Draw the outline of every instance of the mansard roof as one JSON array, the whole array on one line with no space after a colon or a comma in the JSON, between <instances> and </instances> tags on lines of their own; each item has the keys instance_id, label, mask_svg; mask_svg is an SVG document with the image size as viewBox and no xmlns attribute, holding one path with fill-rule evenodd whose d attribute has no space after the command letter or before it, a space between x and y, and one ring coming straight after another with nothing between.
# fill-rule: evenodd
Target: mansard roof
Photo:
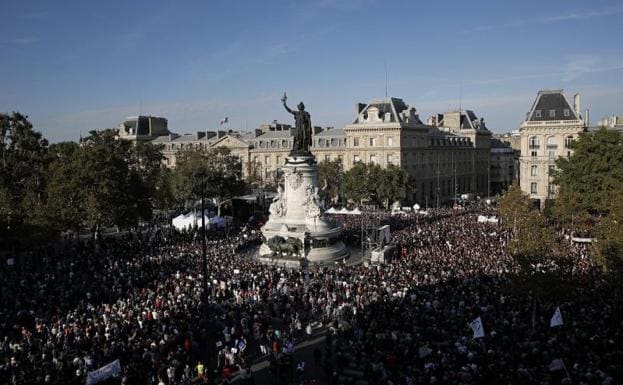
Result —
<instances>
[{"instance_id":1,"label":"mansard roof","mask_svg":"<svg viewBox=\"0 0 623 385\"><path fill-rule=\"evenodd\" d=\"M409 107L402 99L391 97L387 98L373 99L359 112L357 117L353 122L353 124L358 124L372 122L411 123L414 124L423 124L418 118L416 122L407 122L408 113ZM372 119L368 119L362 120L362 117L366 117L372 112L379 114ZM385 119L387 113L389 113L387 120Z\"/></svg>"},{"instance_id":2,"label":"mansard roof","mask_svg":"<svg viewBox=\"0 0 623 385\"><path fill-rule=\"evenodd\" d=\"M573 120L577 120L581 119L565 97L562 90L540 90L525 121L532 122L550 121ZM554 116L550 116L550 111L554 111ZM565 116L565 109L567 112L568 116Z\"/></svg>"}]
</instances>

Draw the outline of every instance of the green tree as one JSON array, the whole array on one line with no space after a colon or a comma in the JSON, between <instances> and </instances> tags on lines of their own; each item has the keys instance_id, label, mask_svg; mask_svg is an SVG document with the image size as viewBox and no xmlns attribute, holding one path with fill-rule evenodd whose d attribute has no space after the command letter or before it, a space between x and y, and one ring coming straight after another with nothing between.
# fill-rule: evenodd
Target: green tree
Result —
<instances>
[{"instance_id":1,"label":"green tree","mask_svg":"<svg viewBox=\"0 0 623 385\"><path fill-rule=\"evenodd\" d=\"M607 208L608 214L600 218L595 228L595 234L597 238L596 248L599 264L607 270L611 271L615 271L619 273L623 272L623 199L610 199ZM623 187L613 194L614 197L623 197Z\"/></svg>"},{"instance_id":2,"label":"green tree","mask_svg":"<svg viewBox=\"0 0 623 385\"><path fill-rule=\"evenodd\" d=\"M347 199L360 204L365 201L370 199L372 194L371 181L369 178L369 170L366 164L359 162L345 173L344 180L344 195Z\"/></svg>"},{"instance_id":3,"label":"green tree","mask_svg":"<svg viewBox=\"0 0 623 385\"><path fill-rule=\"evenodd\" d=\"M543 260L552 256L554 249L554 234L550 227L548 226L544 217L539 211L533 208L527 195L524 194L518 184L511 185L502 197L499 203L499 209L502 225L511 232L511 240L507 246L508 251L517 258L518 261L524 268L529 269L531 264L544 261Z\"/></svg>"},{"instance_id":4,"label":"green tree","mask_svg":"<svg viewBox=\"0 0 623 385\"><path fill-rule=\"evenodd\" d=\"M575 229L580 226L579 230L588 230L582 225L596 221L601 217L608 215L614 193L621 190L623 186L623 134L619 131L603 129L593 132L581 133L578 139L570 144L574 152L569 158L561 157L556 161L557 169L554 181L559 187L558 196L553 208L553 215L562 223L571 224L572 218ZM578 217L583 217L587 220L574 221Z\"/></svg>"},{"instance_id":5,"label":"green tree","mask_svg":"<svg viewBox=\"0 0 623 385\"><path fill-rule=\"evenodd\" d=\"M320 194L322 199L328 202L336 203L342 193L345 174L343 167L343 163L341 159L335 159L330 161L324 160L318 164L318 184L321 189Z\"/></svg>"},{"instance_id":6,"label":"green tree","mask_svg":"<svg viewBox=\"0 0 623 385\"><path fill-rule=\"evenodd\" d=\"M194 200L202 197L213 199L218 209L219 217L221 204L239 194L243 193L245 189L245 184L242 178L240 159L236 156L231 154L230 149L220 147L215 149L199 150L194 149L181 151L177 154L177 162L174 172L174 190L177 198L181 201Z\"/></svg>"},{"instance_id":7,"label":"green tree","mask_svg":"<svg viewBox=\"0 0 623 385\"><path fill-rule=\"evenodd\" d=\"M378 181L375 182L375 189L380 202L387 208L394 202L399 201L403 201L407 196L408 191L413 188L413 180L410 174L404 169L391 163L387 168L381 170Z\"/></svg>"},{"instance_id":8,"label":"green tree","mask_svg":"<svg viewBox=\"0 0 623 385\"><path fill-rule=\"evenodd\" d=\"M0 215L0 234L3 238L8 239L18 235L23 238L25 233L31 236L38 235L45 227L45 213L43 207L45 200L45 195L48 142L40 133L34 130L32 125L25 116L16 112L9 114L0 114Z\"/></svg>"},{"instance_id":9,"label":"green tree","mask_svg":"<svg viewBox=\"0 0 623 385\"><path fill-rule=\"evenodd\" d=\"M86 214L83 193L84 195L85 186L81 178L82 168L80 153L81 149L77 143L73 142L62 142L50 146L50 153L53 160L50 165L49 170L49 182L47 186L47 198L46 211L51 220L50 225L61 231L69 229L74 230L78 235Z\"/></svg>"}]
</instances>

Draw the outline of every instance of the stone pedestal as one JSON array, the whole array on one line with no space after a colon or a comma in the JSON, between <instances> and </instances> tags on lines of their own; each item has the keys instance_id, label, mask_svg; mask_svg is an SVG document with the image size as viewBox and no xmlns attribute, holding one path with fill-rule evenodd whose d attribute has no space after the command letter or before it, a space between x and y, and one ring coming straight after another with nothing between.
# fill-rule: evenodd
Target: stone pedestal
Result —
<instances>
[{"instance_id":1,"label":"stone pedestal","mask_svg":"<svg viewBox=\"0 0 623 385\"><path fill-rule=\"evenodd\" d=\"M314 156L310 154L289 156L283 169L285 176L284 186L279 188L278 194L271 203L269 220L261 229L265 240L260 248L259 257L261 262L290 267L300 267L312 264L323 264L332 263L348 256L347 248L339 238L342 230L341 226L331 223L324 218L318 194L317 181L318 168Z\"/></svg>"}]
</instances>

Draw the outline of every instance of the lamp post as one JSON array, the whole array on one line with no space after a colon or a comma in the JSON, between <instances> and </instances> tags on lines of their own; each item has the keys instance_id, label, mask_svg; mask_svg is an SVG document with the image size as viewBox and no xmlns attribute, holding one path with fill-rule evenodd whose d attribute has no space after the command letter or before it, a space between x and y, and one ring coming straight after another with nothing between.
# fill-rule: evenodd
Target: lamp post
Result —
<instances>
[{"instance_id":1,"label":"lamp post","mask_svg":"<svg viewBox=\"0 0 623 385\"><path fill-rule=\"evenodd\" d=\"M208 293L207 286L207 259L206 240L205 217L204 213L205 209L204 203L204 199L207 182L207 178L206 171L202 168L195 172L194 176L197 183L198 190L201 200L201 225L202 227L201 234L203 270L203 290L204 304L207 310Z\"/></svg>"}]
</instances>

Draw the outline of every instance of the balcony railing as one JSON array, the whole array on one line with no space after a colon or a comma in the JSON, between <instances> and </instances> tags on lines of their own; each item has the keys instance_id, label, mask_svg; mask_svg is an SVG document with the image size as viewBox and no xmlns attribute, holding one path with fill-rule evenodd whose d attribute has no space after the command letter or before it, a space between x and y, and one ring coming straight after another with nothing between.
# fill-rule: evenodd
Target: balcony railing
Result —
<instances>
[{"instance_id":1,"label":"balcony railing","mask_svg":"<svg viewBox=\"0 0 623 385\"><path fill-rule=\"evenodd\" d=\"M529 147L529 149L539 149L540 147L540 145L538 144L530 144Z\"/></svg>"}]
</instances>

